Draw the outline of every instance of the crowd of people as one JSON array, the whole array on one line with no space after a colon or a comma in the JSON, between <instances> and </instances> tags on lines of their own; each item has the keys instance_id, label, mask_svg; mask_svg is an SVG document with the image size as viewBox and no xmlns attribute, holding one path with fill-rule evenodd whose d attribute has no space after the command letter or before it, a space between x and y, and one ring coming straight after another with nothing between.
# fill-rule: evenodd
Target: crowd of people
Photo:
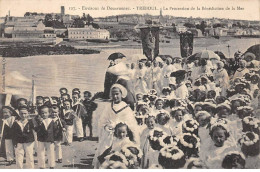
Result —
<instances>
[{"instance_id":1,"label":"crowd of people","mask_svg":"<svg viewBox=\"0 0 260 172\"><path fill-rule=\"evenodd\" d=\"M102 98L111 99L103 108L97 124L99 141L93 161L93 168L128 168L133 169L140 168L145 169L160 168L164 169L183 168L260 168L260 145L259 141L260 127L260 103L259 98L260 72L257 60L244 58L242 54L236 53L234 59L224 59L213 57L188 59L168 56L167 58L156 57L153 61L142 59L136 63L127 61L125 57L112 60L107 70L104 92ZM73 130L79 142L83 141L86 136L86 126L88 126L92 138L92 115L97 106L89 91L84 91L84 99L81 99L80 89L74 88L70 97L66 88L60 88L60 97L47 97L37 96L36 107L34 111L28 108L28 103L26 99L22 98L17 101L17 110L7 105L2 108L3 131L1 136L5 141L6 158L10 165L16 162L18 168L23 168L24 153L26 156L26 168L34 168L34 157L37 153L39 168L45 168L45 150L47 155L49 168L54 168L56 163L62 163L62 155L61 142L68 146L73 142Z\"/></svg>"},{"instance_id":2,"label":"crowd of people","mask_svg":"<svg viewBox=\"0 0 260 172\"><path fill-rule=\"evenodd\" d=\"M153 62L141 59L136 63L129 62L126 58L117 59L112 61L107 71L105 82L105 95L111 95L112 103L106 106L98 125L99 131L99 144L93 162L94 168L163 168L167 169L178 168L260 168L259 141L260 118L259 111L260 104L259 85L259 63L253 58L244 58L242 54L236 53L234 59L226 59L207 57L199 57L192 60L169 56L163 59L157 56ZM136 102L131 101L134 94ZM111 91L106 93L107 89Z\"/></svg>"}]
</instances>

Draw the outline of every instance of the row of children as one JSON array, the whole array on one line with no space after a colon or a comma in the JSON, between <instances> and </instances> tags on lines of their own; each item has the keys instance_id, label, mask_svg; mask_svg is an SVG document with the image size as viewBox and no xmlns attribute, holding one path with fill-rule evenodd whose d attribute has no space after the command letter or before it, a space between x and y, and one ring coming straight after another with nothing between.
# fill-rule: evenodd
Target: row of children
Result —
<instances>
[{"instance_id":1,"label":"row of children","mask_svg":"<svg viewBox=\"0 0 260 172\"><path fill-rule=\"evenodd\" d=\"M247 68L248 64L251 64L251 61L246 61L241 57L237 58L235 67L230 64L227 65L227 59L207 58L195 59L193 62L185 63L185 59L182 59L178 57L173 58L169 57L163 61L160 57L156 57L153 63L146 61L142 60L138 62L138 68L132 67L126 72L121 68L120 72L125 74L119 74L116 72L117 70L108 69L109 72L114 72L115 75L129 75L130 78L133 84L135 94L139 92L146 93L153 88L157 91L158 95L161 95L163 88L170 87L176 91L170 95L170 98L183 98L186 94L181 94L180 96L178 92L187 92L186 89L182 88L177 89L181 84L177 82L172 73L178 71L183 70L182 73L186 72L185 83L189 90L199 88L205 90L205 91L214 90L216 91L216 95L226 96L226 91L229 86L230 78L236 78L240 77L244 74L250 72L250 69L260 67L256 65L254 66L249 65L250 68Z\"/></svg>"},{"instance_id":2,"label":"row of children","mask_svg":"<svg viewBox=\"0 0 260 172\"><path fill-rule=\"evenodd\" d=\"M80 96L80 92L77 88L72 91L72 95L73 101L71 100L66 88L60 88L61 98L57 99L53 97L50 99L44 98L41 96L37 96L36 107L34 111L29 107L25 98L21 98L17 100L17 108L16 110L10 106L3 106L2 111L2 125L1 140L4 139L5 145L7 165L11 165L16 162L17 168L23 168L23 159L26 154L26 168L34 168L34 155L37 155L38 161L38 168L45 168L45 153L46 151L49 167L51 168L55 168L55 159L57 163L62 163L62 151L61 144L64 143L69 146L73 140L73 130L75 129L79 141L83 141L86 136L86 126L89 126L90 132L90 137L92 137L92 117L93 111L97 108L97 104L91 100L91 93L87 91L84 94L85 100L79 100Z\"/></svg>"}]
</instances>

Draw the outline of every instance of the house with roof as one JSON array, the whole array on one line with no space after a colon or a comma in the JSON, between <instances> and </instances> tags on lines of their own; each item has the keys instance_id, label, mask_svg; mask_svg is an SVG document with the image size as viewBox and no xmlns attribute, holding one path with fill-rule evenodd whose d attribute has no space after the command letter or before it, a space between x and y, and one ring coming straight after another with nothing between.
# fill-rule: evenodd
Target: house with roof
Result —
<instances>
[{"instance_id":1,"label":"house with roof","mask_svg":"<svg viewBox=\"0 0 260 172\"><path fill-rule=\"evenodd\" d=\"M82 28L68 28L68 39L73 40L78 40L95 39L109 39L110 37L110 32L104 29L96 29L91 26L92 25L88 26L86 24L86 27Z\"/></svg>"},{"instance_id":2,"label":"house with roof","mask_svg":"<svg viewBox=\"0 0 260 172\"><path fill-rule=\"evenodd\" d=\"M196 37L203 37L203 35L201 31L201 30L194 28L189 28L188 31L192 32L195 38Z\"/></svg>"}]
</instances>

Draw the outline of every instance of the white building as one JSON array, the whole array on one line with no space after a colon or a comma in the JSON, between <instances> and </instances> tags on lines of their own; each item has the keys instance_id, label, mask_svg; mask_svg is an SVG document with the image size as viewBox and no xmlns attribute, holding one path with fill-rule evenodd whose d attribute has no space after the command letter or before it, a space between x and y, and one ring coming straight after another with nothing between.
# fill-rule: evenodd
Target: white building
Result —
<instances>
[{"instance_id":1,"label":"white building","mask_svg":"<svg viewBox=\"0 0 260 172\"><path fill-rule=\"evenodd\" d=\"M95 29L91 26L88 27L82 28L68 28L68 38L71 39L78 40L95 39L109 39L110 37L110 32L104 29Z\"/></svg>"},{"instance_id":2,"label":"white building","mask_svg":"<svg viewBox=\"0 0 260 172\"><path fill-rule=\"evenodd\" d=\"M176 27L176 31L179 32L186 32L187 30L188 29L184 26L179 25L177 26Z\"/></svg>"},{"instance_id":3,"label":"white building","mask_svg":"<svg viewBox=\"0 0 260 172\"><path fill-rule=\"evenodd\" d=\"M13 27L11 26L5 28L4 32L6 35L6 37L13 38L55 38L56 36L55 32L54 34L54 29L50 27L45 27L45 26L40 19L40 21L38 23L33 26L32 27L29 23L31 22L16 22L14 26Z\"/></svg>"}]
</instances>

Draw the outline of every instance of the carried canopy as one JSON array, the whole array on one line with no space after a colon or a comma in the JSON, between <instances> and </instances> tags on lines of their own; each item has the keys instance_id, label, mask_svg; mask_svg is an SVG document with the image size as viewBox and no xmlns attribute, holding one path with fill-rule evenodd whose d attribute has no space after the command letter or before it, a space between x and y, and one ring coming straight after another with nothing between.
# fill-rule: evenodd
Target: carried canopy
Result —
<instances>
[{"instance_id":1,"label":"carried canopy","mask_svg":"<svg viewBox=\"0 0 260 172\"><path fill-rule=\"evenodd\" d=\"M124 57L127 57L125 55L119 52L118 52L111 54L108 58L108 60L112 60L121 59Z\"/></svg>"}]
</instances>

